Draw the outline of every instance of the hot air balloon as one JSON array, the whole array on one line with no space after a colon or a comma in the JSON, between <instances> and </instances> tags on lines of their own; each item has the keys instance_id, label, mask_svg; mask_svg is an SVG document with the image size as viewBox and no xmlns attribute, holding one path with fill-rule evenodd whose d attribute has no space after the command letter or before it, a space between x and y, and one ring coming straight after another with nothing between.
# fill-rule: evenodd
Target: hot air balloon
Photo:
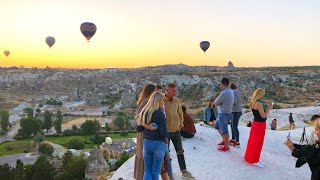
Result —
<instances>
[{"instance_id":1,"label":"hot air balloon","mask_svg":"<svg viewBox=\"0 0 320 180\"><path fill-rule=\"evenodd\" d=\"M97 28L95 24L90 22L85 22L81 24L80 29L81 33L84 35L88 42L89 42L89 41L96 32Z\"/></svg>"},{"instance_id":2,"label":"hot air balloon","mask_svg":"<svg viewBox=\"0 0 320 180\"><path fill-rule=\"evenodd\" d=\"M205 53L210 46L210 42L208 41L203 41L200 43L200 47L204 52Z\"/></svg>"},{"instance_id":3,"label":"hot air balloon","mask_svg":"<svg viewBox=\"0 0 320 180\"><path fill-rule=\"evenodd\" d=\"M48 36L48 38L47 36L45 40L47 44L50 48L55 44L55 38L50 36Z\"/></svg>"},{"instance_id":4,"label":"hot air balloon","mask_svg":"<svg viewBox=\"0 0 320 180\"><path fill-rule=\"evenodd\" d=\"M10 55L10 51L4 51L5 56L8 57Z\"/></svg>"}]
</instances>

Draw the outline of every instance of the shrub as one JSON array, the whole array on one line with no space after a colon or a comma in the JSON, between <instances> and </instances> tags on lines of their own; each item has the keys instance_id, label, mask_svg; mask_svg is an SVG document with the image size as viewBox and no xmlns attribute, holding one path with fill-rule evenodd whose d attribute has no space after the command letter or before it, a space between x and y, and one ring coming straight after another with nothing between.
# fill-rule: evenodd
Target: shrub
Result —
<instances>
[{"instance_id":1,"label":"shrub","mask_svg":"<svg viewBox=\"0 0 320 180\"><path fill-rule=\"evenodd\" d=\"M94 134L99 132L100 127L100 123L96 120L86 120L81 126L81 130L83 133L84 134Z\"/></svg>"},{"instance_id":2,"label":"shrub","mask_svg":"<svg viewBox=\"0 0 320 180\"><path fill-rule=\"evenodd\" d=\"M40 142L44 141L44 136L40 135L38 135L34 137L33 140L34 141L38 143L42 143Z\"/></svg>"},{"instance_id":3,"label":"shrub","mask_svg":"<svg viewBox=\"0 0 320 180\"><path fill-rule=\"evenodd\" d=\"M78 149L76 150L84 149L85 145L84 141L82 141L84 140L78 137L73 137L71 138L67 141L66 146L69 149Z\"/></svg>"},{"instance_id":4,"label":"shrub","mask_svg":"<svg viewBox=\"0 0 320 180\"><path fill-rule=\"evenodd\" d=\"M73 135L73 131L71 129L67 129L63 131L63 135L66 136L72 136Z\"/></svg>"},{"instance_id":5,"label":"shrub","mask_svg":"<svg viewBox=\"0 0 320 180\"><path fill-rule=\"evenodd\" d=\"M104 128L106 132L110 132L111 131L111 127L110 126L106 121L105 126Z\"/></svg>"},{"instance_id":6,"label":"shrub","mask_svg":"<svg viewBox=\"0 0 320 180\"><path fill-rule=\"evenodd\" d=\"M123 163L127 161L130 157L128 153L124 151L121 155L120 161L119 159L116 163L116 167L119 168Z\"/></svg>"},{"instance_id":7,"label":"shrub","mask_svg":"<svg viewBox=\"0 0 320 180\"><path fill-rule=\"evenodd\" d=\"M75 125L73 125L72 128L73 135L81 135L82 133L81 129L79 128Z\"/></svg>"},{"instance_id":8,"label":"shrub","mask_svg":"<svg viewBox=\"0 0 320 180\"><path fill-rule=\"evenodd\" d=\"M46 155L51 156L54 151L53 146L51 144L42 142L42 143L39 144L39 152Z\"/></svg>"},{"instance_id":9,"label":"shrub","mask_svg":"<svg viewBox=\"0 0 320 180\"><path fill-rule=\"evenodd\" d=\"M8 150L12 150L14 149L10 146L12 145L9 145L5 148Z\"/></svg>"},{"instance_id":10,"label":"shrub","mask_svg":"<svg viewBox=\"0 0 320 180\"><path fill-rule=\"evenodd\" d=\"M281 105L277 104L273 104L273 109L282 109Z\"/></svg>"},{"instance_id":11,"label":"shrub","mask_svg":"<svg viewBox=\"0 0 320 180\"><path fill-rule=\"evenodd\" d=\"M128 131L122 131L121 133L120 131L120 136L128 136Z\"/></svg>"},{"instance_id":12,"label":"shrub","mask_svg":"<svg viewBox=\"0 0 320 180\"><path fill-rule=\"evenodd\" d=\"M102 136L97 133L98 134L94 134L96 135L92 138L91 137L91 142L98 145L102 144L105 140L105 137L107 136Z\"/></svg>"}]
</instances>

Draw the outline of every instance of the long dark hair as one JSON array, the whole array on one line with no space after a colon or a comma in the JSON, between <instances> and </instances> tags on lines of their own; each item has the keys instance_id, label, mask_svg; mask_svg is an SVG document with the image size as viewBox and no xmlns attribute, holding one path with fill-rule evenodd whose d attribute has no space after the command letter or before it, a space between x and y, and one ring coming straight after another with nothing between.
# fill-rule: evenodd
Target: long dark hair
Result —
<instances>
[{"instance_id":1,"label":"long dark hair","mask_svg":"<svg viewBox=\"0 0 320 180\"><path fill-rule=\"evenodd\" d=\"M140 105L143 99L150 97L155 90L156 88L156 86L152 84L147 84L143 89L140 94L139 97L138 101L137 102L137 107L139 108Z\"/></svg>"},{"instance_id":2,"label":"long dark hair","mask_svg":"<svg viewBox=\"0 0 320 180\"><path fill-rule=\"evenodd\" d=\"M213 101L215 100L211 99L208 101L208 107L212 108L211 107L211 103L215 102ZM215 105L213 103L213 108L215 108Z\"/></svg>"}]
</instances>

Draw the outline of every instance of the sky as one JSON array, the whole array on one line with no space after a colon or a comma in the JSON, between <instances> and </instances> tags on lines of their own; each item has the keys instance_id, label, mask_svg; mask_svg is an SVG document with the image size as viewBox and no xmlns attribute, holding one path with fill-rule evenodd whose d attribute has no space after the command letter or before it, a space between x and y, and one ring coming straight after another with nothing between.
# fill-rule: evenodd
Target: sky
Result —
<instances>
[{"instance_id":1,"label":"sky","mask_svg":"<svg viewBox=\"0 0 320 180\"><path fill-rule=\"evenodd\" d=\"M46 67L81 68L136 67L183 63L189 65L225 66L231 60L237 67L278 66L299 66L320 65L320 0L174 0L72 0L0 0L0 66ZM97 32L88 43L80 31L80 25L84 22L91 22L97 25ZM204 40L210 41L211 45L204 55L198 44ZM48 36L52 36L57 40L51 50L46 44L44 39ZM11 53L8 58L2 53L8 49Z\"/></svg>"}]
</instances>

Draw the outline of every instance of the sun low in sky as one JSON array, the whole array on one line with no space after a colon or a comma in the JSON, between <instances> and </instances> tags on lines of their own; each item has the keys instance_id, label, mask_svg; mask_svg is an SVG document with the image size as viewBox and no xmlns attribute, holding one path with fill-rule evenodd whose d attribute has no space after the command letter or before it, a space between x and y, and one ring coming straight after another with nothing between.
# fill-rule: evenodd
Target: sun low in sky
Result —
<instances>
[{"instance_id":1,"label":"sun low in sky","mask_svg":"<svg viewBox=\"0 0 320 180\"><path fill-rule=\"evenodd\" d=\"M69 0L30 0L26 1L18 0L1 0L0 7L0 66L51 67L78 68L136 67L166 64L175 64L225 66L230 60L237 66L289 66L320 65L320 0L240 0L151 0L89 0ZM97 28L96 32L89 43L80 31L80 25L84 22L93 22ZM210 47L204 54L199 45L201 41L210 41ZM55 43L50 50L45 41L48 36L55 37ZM11 52L7 58L3 52L7 50Z\"/></svg>"}]
</instances>

